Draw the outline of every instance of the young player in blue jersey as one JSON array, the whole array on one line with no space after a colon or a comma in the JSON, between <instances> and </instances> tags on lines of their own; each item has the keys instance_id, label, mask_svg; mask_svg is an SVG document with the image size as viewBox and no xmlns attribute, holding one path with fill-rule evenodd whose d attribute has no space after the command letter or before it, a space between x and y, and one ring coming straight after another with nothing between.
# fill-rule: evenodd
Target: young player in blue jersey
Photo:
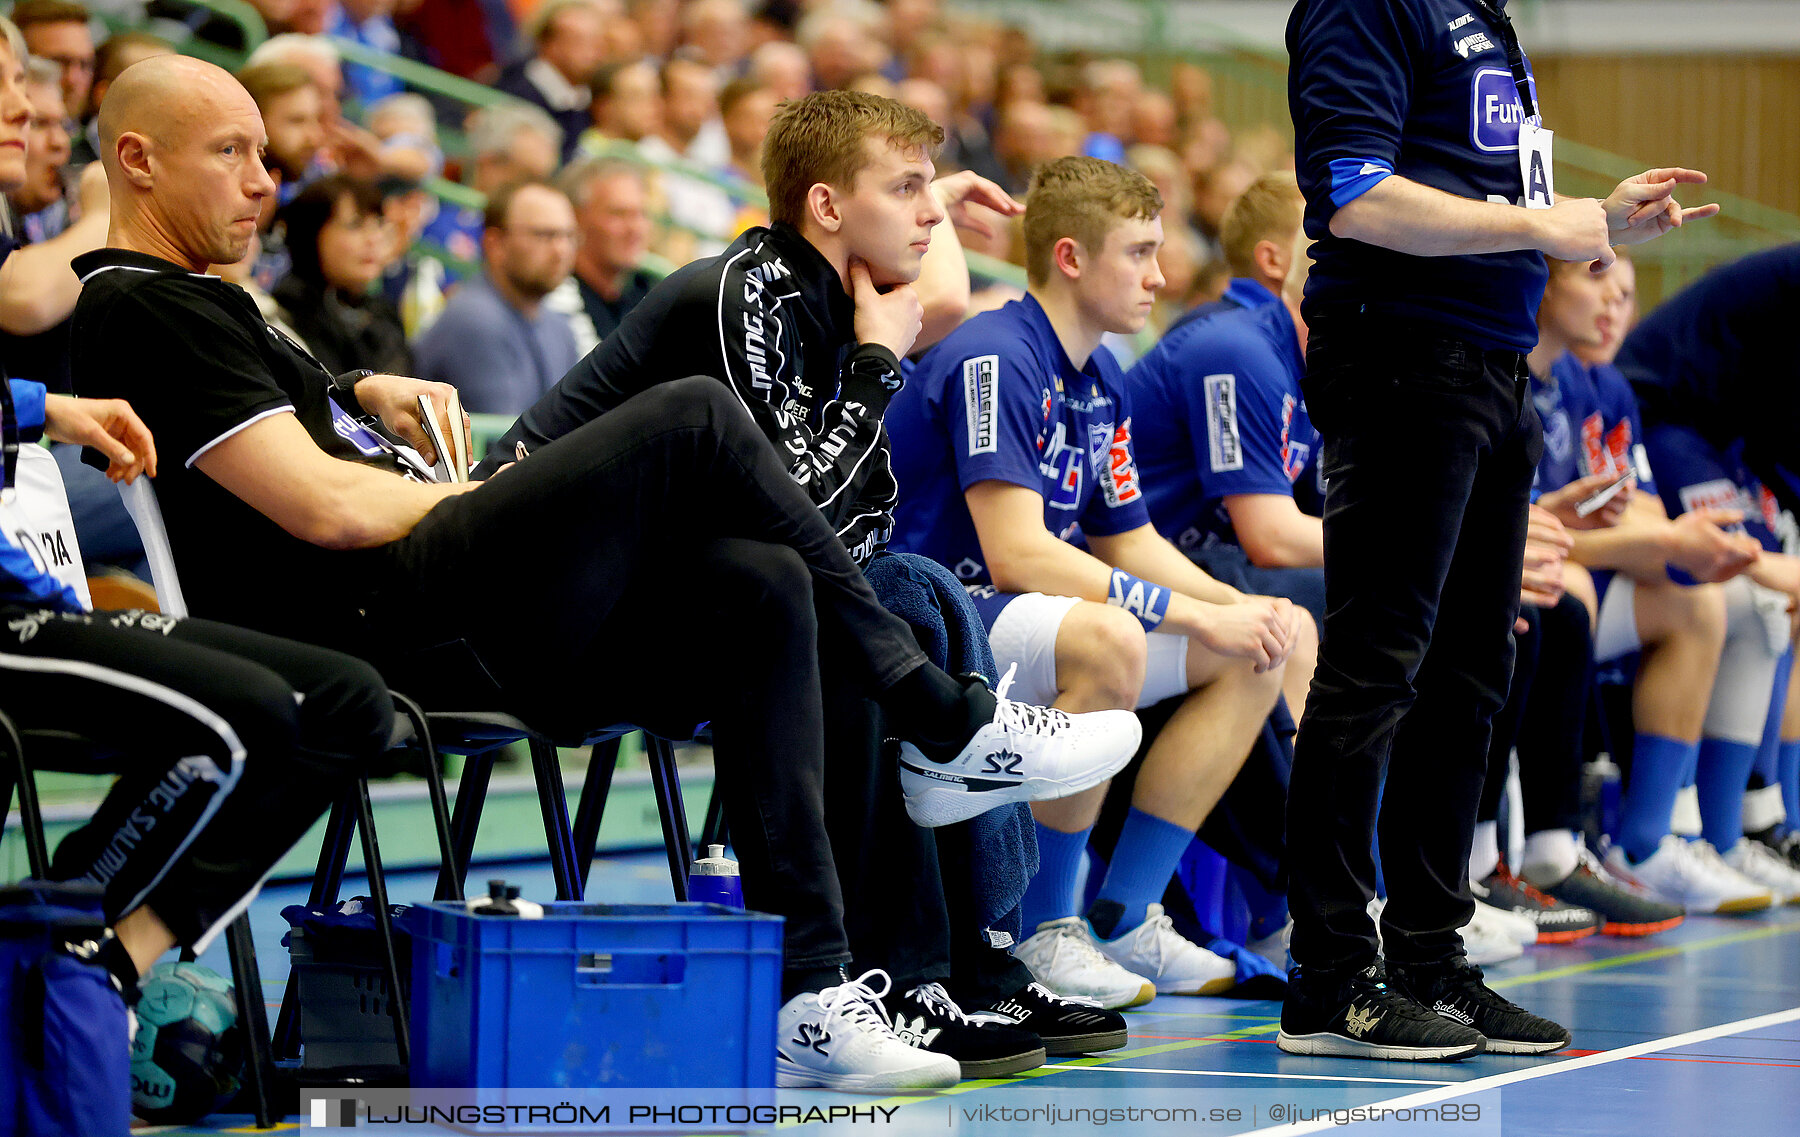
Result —
<instances>
[{"instance_id":1,"label":"young player in blue jersey","mask_svg":"<svg viewBox=\"0 0 1800 1137\"><path fill-rule=\"evenodd\" d=\"M1715 451L1736 453L1750 472L1788 510L1800 510L1800 459L1792 439L1800 388L1790 380L1792 350L1786 324L1800 294L1800 242L1760 252L1715 269L1662 304L1624 339L1617 362L1639 399L1646 428L1654 436L1664 424L1696 435ZM1759 758L1747 807L1746 827L1800 867L1800 715L1790 715L1780 738Z\"/></svg>"},{"instance_id":2,"label":"young player in blue jersey","mask_svg":"<svg viewBox=\"0 0 1800 1137\"><path fill-rule=\"evenodd\" d=\"M1002 669L1011 665L1020 696L1070 710L1143 706L1174 697L1186 701L1149 750L1117 848L1088 920L1077 914L1076 877L1101 798L1099 789L1052 806L1036 805L1041 868L1026 896L1026 923L1039 926L1017 953L1051 989L1125 1006L1162 991L1192 993L1221 989L1233 981L1233 965L1177 936L1157 901L1194 832L1237 771L1279 694L1288 656L1312 640L1312 622L1285 600L1244 596L1208 577L1154 532L1135 464L1131 410L1117 363L1099 344L1104 333L1141 330L1162 279L1156 263L1162 201L1143 176L1097 159L1069 157L1042 166L1033 182L1024 223L1030 291L1026 298L970 320L929 353L888 411L897 475L907 490L896 513L895 547L937 558L971 586ZM1079 534L1092 553L1069 543Z\"/></svg>"},{"instance_id":3,"label":"young player in blue jersey","mask_svg":"<svg viewBox=\"0 0 1800 1137\"><path fill-rule=\"evenodd\" d=\"M1227 208L1220 222L1219 242L1232 276L1221 298L1195 306L1174 322L1164 333L1165 337L1190 323L1232 311L1265 307L1275 303L1289 272L1292 247L1289 236L1299 224L1304 202L1291 171L1272 171L1258 176Z\"/></svg>"},{"instance_id":4,"label":"young player in blue jersey","mask_svg":"<svg viewBox=\"0 0 1800 1137\"><path fill-rule=\"evenodd\" d=\"M1602 662L1642 650L1633 702L1636 734L1619 839L1606 853L1606 872L1645 886L1653 895L1695 913L1765 907L1789 870L1741 842L1741 808L1744 785L1768 716L1780 650L1771 650L1750 576L1770 571L1750 537L1733 531L1745 517L1729 500L1666 513L1649 474L1663 468L1647 458L1635 401L1621 376L1609 366L1586 367L1571 353L1574 345L1602 342L1618 287L1611 272L1554 259L1539 316L1540 340L1529 357L1534 401L1544 424L1545 452L1538 469L1538 490L1565 503L1578 479L1633 474L1637 487L1609 526L1575 533L1574 560L1592 571L1592 585L1580 590L1593 607L1595 657ZM1570 834L1550 834L1521 868L1526 879L1555 895L1566 893L1559 879L1584 864ZM1689 843L1669 833L1678 792L1699 770L1708 843ZM1692 578L1686 585L1669 579L1671 566Z\"/></svg>"},{"instance_id":5,"label":"young player in blue jersey","mask_svg":"<svg viewBox=\"0 0 1800 1137\"><path fill-rule=\"evenodd\" d=\"M1317 514L1320 437L1307 412L1302 387L1305 325L1298 309L1309 266L1296 197L1282 294L1275 303L1219 315L1171 330L1126 376L1139 429L1135 441L1149 509L1159 532L1217 577L1244 580L1255 592L1288 597L1323 622L1323 527ZM1301 711L1304 691L1289 694L1291 710Z\"/></svg>"}]
</instances>

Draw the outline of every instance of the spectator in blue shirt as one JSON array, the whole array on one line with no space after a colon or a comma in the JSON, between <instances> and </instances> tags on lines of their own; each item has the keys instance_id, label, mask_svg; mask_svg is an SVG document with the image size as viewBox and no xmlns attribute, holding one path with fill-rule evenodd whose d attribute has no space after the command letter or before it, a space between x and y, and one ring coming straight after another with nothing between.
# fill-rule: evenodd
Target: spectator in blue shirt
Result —
<instances>
[{"instance_id":1,"label":"spectator in blue shirt","mask_svg":"<svg viewBox=\"0 0 1800 1137\"><path fill-rule=\"evenodd\" d=\"M1315 264L1306 291L1308 408L1324 439L1327 615L1318 670L1298 737L1288 813L1292 954L1297 965L1277 1042L1288 1053L1443 1060L1482 1052L1545 1054L1568 1045L1568 1032L1495 996L1465 957L1459 931L1475 911L1464 881L1492 723L1509 685L1531 482L1542 439L1524 380L1545 273L1543 255L1611 262L1610 244L1639 244L1718 208L1682 209L1673 191L1705 176L1685 169L1655 169L1622 182L1604 202L1555 197L1551 148L1529 66L1508 18L1492 0L1299 0L1288 18L1289 102L1295 126L1297 172ZM1378 816L1388 899L1379 941L1365 902L1372 893Z\"/></svg>"},{"instance_id":2,"label":"spectator in blue shirt","mask_svg":"<svg viewBox=\"0 0 1800 1137\"><path fill-rule=\"evenodd\" d=\"M483 242L485 273L464 283L450 299L442 314L415 345L419 377L456 385L469 412L516 415L532 405L581 358L567 314L546 307L542 301L571 275L579 233L572 205L561 191L539 181L504 187L489 199Z\"/></svg>"},{"instance_id":3,"label":"spectator in blue shirt","mask_svg":"<svg viewBox=\"0 0 1800 1137\"><path fill-rule=\"evenodd\" d=\"M397 57L401 50L401 38L391 19L397 0L341 0L332 9L328 26L329 34ZM378 99L405 91L404 84L391 73L358 63L344 63L343 72L346 93L365 107Z\"/></svg>"}]
</instances>

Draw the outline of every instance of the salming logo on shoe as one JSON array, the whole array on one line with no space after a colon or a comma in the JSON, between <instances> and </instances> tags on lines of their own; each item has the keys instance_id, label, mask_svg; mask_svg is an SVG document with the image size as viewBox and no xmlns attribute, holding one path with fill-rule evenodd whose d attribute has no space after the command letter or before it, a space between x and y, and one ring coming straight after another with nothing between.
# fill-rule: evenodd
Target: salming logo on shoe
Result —
<instances>
[{"instance_id":1,"label":"salming logo on shoe","mask_svg":"<svg viewBox=\"0 0 1800 1137\"><path fill-rule=\"evenodd\" d=\"M983 773L1017 775L1022 761L1022 756L1012 751L1002 750L986 755Z\"/></svg>"},{"instance_id":2,"label":"salming logo on shoe","mask_svg":"<svg viewBox=\"0 0 1800 1137\"><path fill-rule=\"evenodd\" d=\"M793 1041L800 1046L809 1048L822 1056L829 1056L826 1046L831 1042L831 1034L826 1030L812 1023L802 1022L797 1025L796 1036Z\"/></svg>"},{"instance_id":3,"label":"salming logo on shoe","mask_svg":"<svg viewBox=\"0 0 1800 1137\"><path fill-rule=\"evenodd\" d=\"M896 1035L905 1043L918 1048L926 1048L942 1033L942 1028L926 1026L927 1021L923 1015L909 1021L904 1015L896 1015L893 1024Z\"/></svg>"},{"instance_id":4,"label":"salming logo on shoe","mask_svg":"<svg viewBox=\"0 0 1800 1137\"><path fill-rule=\"evenodd\" d=\"M1466 1026L1473 1026L1474 1020L1472 1015L1439 999L1432 1007L1433 1012L1461 1023Z\"/></svg>"},{"instance_id":5,"label":"salming logo on shoe","mask_svg":"<svg viewBox=\"0 0 1800 1137\"><path fill-rule=\"evenodd\" d=\"M994 1005L990 1010L991 1014L1004 1017L1014 1023L1022 1023L1030 1017L1031 1011L1021 1003L1009 998Z\"/></svg>"},{"instance_id":6,"label":"salming logo on shoe","mask_svg":"<svg viewBox=\"0 0 1800 1137\"><path fill-rule=\"evenodd\" d=\"M1372 1029L1383 1018L1374 1008L1360 1009L1352 1005L1345 1015L1345 1028L1351 1036L1360 1038Z\"/></svg>"}]
</instances>

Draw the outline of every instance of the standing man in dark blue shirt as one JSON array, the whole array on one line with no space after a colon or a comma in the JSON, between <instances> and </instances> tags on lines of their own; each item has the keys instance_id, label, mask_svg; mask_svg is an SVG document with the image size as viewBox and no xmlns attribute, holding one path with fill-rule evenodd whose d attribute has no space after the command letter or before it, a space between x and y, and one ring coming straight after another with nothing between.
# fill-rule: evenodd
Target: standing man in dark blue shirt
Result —
<instances>
[{"instance_id":1,"label":"standing man in dark blue shirt","mask_svg":"<svg viewBox=\"0 0 1800 1137\"><path fill-rule=\"evenodd\" d=\"M1309 331L1304 396L1324 440L1326 619L1318 668L1298 738L1288 811L1294 974L1277 1042L1291 1053L1453 1061L1481 1051L1544 1054L1568 1045L1568 1032L1497 997L1466 958L1457 931L1474 913L1465 877L1492 718L1508 689L1531 480L1542 443L1523 358L1536 341L1534 314L1547 275L1543 255L1612 261L1611 244L1639 244L1717 208L1681 209L1672 193L1705 175L1682 169L1652 170L1621 183L1605 202L1554 195L1550 134L1538 112L1533 79L1500 0L1298 0L1287 27L1297 168L1314 262L1302 309ZM1378 826L1388 893L1380 942L1365 908L1375 878L1371 843Z\"/></svg>"}]
</instances>

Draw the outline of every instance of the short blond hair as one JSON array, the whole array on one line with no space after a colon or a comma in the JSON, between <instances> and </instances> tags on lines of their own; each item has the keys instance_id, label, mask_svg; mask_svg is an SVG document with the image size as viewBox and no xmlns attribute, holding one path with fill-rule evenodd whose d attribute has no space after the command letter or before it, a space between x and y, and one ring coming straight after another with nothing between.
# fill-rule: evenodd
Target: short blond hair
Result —
<instances>
[{"instance_id":1,"label":"short blond hair","mask_svg":"<svg viewBox=\"0 0 1800 1137\"><path fill-rule=\"evenodd\" d=\"M1274 171L1260 175L1228 206L1220 222L1219 241L1226 260L1235 276L1247 277L1255 274L1254 250L1259 243L1266 240L1278 243L1290 237L1303 218L1304 202L1294 172Z\"/></svg>"},{"instance_id":2,"label":"short blond hair","mask_svg":"<svg viewBox=\"0 0 1800 1137\"><path fill-rule=\"evenodd\" d=\"M778 107L762 145L762 167L772 220L798 226L805 213L807 193L814 184L822 183L848 189L871 158L864 140L883 141L903 151L924 149L929 156L944 142L944 131L922 113L893 99L855 91L835 90L817 92Z\"/></svg>"},{"instance_id":3,"label":"short blond hair","mask_svg":"<svg viewBox=\"0 0 1800 1137\"><path fill-rule=\"evenodd\" d=\"M1082 156L1065 156L1046 163L1034 173L1027 195L1023 225L1028 282L1036 287L1051 278L1055 244L1064 237L1073 238L1092 254L1103 247L1108 232L1120 221L1157 219L1165 204L1153 183L1141 173L1105 160Z\"/></svg>"}]
</instances>

